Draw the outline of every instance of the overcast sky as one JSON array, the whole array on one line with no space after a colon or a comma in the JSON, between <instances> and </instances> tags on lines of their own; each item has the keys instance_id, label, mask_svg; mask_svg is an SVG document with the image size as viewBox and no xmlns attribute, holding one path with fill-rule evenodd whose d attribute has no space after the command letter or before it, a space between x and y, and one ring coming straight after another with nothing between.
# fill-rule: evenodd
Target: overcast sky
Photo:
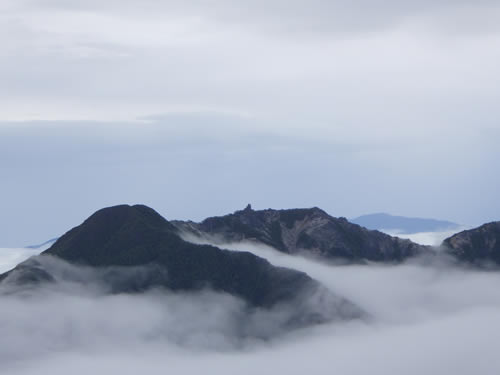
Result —
<instances>
[{"instance_id":1,"label":"overcast sky","mask_svg":"<svg viewBox=\"0 0 500 375\"><path fill-rule=\"evenodd\" d=\"M101 207L122 203L146 203L169 219L195 219L231 212L251 202L255 208L321 207L334 216L351 217L373 212L440 218L471 225L499 219L500 157L500 1L376 1L270 0L263 1L43 0L1 0L0 9L0 247L24 246L60 235Z\"/></svg>"}]
</instances>

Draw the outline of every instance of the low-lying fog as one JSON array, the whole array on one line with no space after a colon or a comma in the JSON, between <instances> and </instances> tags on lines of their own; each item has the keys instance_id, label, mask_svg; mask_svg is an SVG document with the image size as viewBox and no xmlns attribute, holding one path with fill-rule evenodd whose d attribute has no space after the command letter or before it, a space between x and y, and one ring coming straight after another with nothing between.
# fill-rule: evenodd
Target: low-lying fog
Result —
<instances>
[{"instance_id":1,"label":"low-lying fog","mask_svg":"<svg viewBox=\"0 0 500 375\"><path fill-rule=\"evenodd\" d=\"M423 245L435 246L439 246L445 239L461 231L472 228L463 226L452 230L438 231L428 232L406 233L396 230L380 230L383 232L392 236L396 236L402 238L408 239L416 243Z\"/></svg>"},{"instance_id":2,"label":"low-lying fog","mask_svg":"<svg viewBox=\"0 0 500 375\"><path fill-rule=\"evenodd\" d=\"M38 254L42 251L38 249L22 248L0 248L0 273L6 272L14 267L21 262L34 255Z\"/></svg>"},{"instance_id":3,"label":"low-lying fog","mask_svg":"<svg viewBox=\"0 0 500 375\"><path fill-rule=\"evenodd\" d=\"M18 264L32 256L37 255L43 251L47 249L52 245L53 241L51 241L43 245L34 247L16 248L0 248L0 273L3 273L13 268Z\"/></svg>"},{"instance_id":4,"label":"low-lying fog","mask_svg":"<svg viewBox=\"0 0 500 375\"><path fill-rule=\"evenodd\" d=\"M82 374L95 373L126 374L166 372L174 374L196 374L203 373L236 374L349 374L486 374L497 375L500 368L500 357L497 352L500 342L500 272L467 270L444 264L425 265L417 262L396 266L369 265L365 266L326 265L310 259L285 255L268 248L251 244L226 244L226 248L249 251L266 258L273 264L302 270L326 285L333 291L353 301L372 315L371 320L343 322L309 328L282 335L271 341L243 340L238 338L233 316L242 309L242 303L234 298L207 291L193 294L163 294L154 292L138 296L123 295L105 296L90 288L45 289L39 293L26 292L21 295L5 295L0 298L0 374ZM270 318L264 314L255 316L263 327Z\"/></svg>"}]
</instances>

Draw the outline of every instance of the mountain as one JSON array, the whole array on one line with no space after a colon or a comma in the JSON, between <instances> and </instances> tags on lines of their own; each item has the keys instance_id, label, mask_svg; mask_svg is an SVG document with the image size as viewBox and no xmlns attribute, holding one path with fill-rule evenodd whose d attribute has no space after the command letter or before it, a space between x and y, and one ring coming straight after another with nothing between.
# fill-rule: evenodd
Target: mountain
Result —
<instances>
[{"instance_id":1,"label":"mountain","mask_svg":"<svg viewBox=\"0 0 500 375\"><path fill-rule=\"evenodd\" d=\"M493 263L500 266L500 221L485 224L477 228L460 232L444 240L442 245L447 253L461 261L480 265L484 263Z\"/></svg>"},{"instance_id":2,"label":"mountain","mask_svg":"<svg viewBox=\"0 0 500 375\"><path fill-rule=\"evenodd\" d=\"M350 302L334 295L304 273L271 265L268 261L247 252L234 252L207 245L197 245L184 241L178 234L177 228L152 209L142 205L122 205L99 210L78 226L70 230L39 256L22 263L12 270L0 276L0 286L37 285L48 283L71 281L80 281L76 271L70 271L68 267L77 265L93 271L91 280L83 280L84 283L93 282L93 278L98 277L111 293L136 293L159 287L175 291L194 291L206 288L228 293L245 301L249 307L269 309L279 306L290 306L291 315L287 321L309 323L338 318L360 317L363 313ZM319 294L322 303L318 304L310 302Z\"/></svg>"},{"instance_id":3,"label":"mountain","mask_svg":"<svg viewBox=\"0 0 500 375\"><path fill-rule=\"evenodd\" d=\"M420 218L412 218L400 216L395 216L384 213L376 213L374 214L364 215L351 220L351 222L362 226L368 229L377 230L392 231L401 233L410 234L425 232L434 232L458 229L461 226L452 222L440 220Z\"/></svg>"},{"instance_id":4,"label":"mountain","mask_svg":"<svg viewBox=\"0 0 500 375\"><path fill-rule=\"evenodd\" d=\"M208 237L212 240L221 243L247 240L259 242L272 247L282 252L292 254L304 251L330 259L339 259L356 262L361 261L398 262L417 255L429 252L430 248L376 231L369 230L358 225L351 223L344 218L335 218L318 208L276 210L272 209L260 210L253 210L249 204L245 209L225 216L207 218L200 223L177 221L172 222L179 230L181 234L202 237Z\"/></svg>"}]
</instances>

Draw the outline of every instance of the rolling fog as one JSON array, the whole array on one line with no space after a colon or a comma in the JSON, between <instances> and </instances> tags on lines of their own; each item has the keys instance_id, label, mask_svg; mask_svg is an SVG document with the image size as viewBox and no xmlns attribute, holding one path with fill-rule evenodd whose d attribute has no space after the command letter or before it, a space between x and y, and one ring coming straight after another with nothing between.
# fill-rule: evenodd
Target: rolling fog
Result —
<instances>
[{"instance_id":1,"label":"rolling fog","mask_svg":"<svg viewBox=\"0 0 500 375\"><path fill-rule=\"evenodd\" d=\"M154 373L160 369L169 373L196 374L204 372L226 374L269 374L279 372L290 374L366 374L498 374L500 359L496 351L500 342L500 272L470 270L443 263L433 264L417 261L397 266L366 265L362 266L329 265L299 256L292 257L262 246L245 243L223 245L233 250L249 251L266 258L273 264L302 270L323 283L336 293L349 299L371 314L371 319L340 322L303 329L288 333L278 332L274 339L242 338L240 334L241 317L255 330L271 330L279 315L258 311L251 315L243 316L243 303L234 297L208 291L193 293L162 293L155 291L142 295L105 295L96 283L83 279L95 277L87 270L73 267L73 274L79 274L80 282L36 291L26 290L19 294L4 294L0 299L0 372L11 374L71 374L104 373L134 374L140 371Z\"/></svg>"}]
</instances>

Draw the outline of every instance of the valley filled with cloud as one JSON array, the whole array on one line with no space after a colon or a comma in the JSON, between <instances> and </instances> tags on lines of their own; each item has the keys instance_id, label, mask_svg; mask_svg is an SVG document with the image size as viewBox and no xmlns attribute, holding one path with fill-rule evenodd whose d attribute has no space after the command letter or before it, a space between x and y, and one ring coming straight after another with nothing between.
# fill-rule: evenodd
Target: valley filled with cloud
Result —
<instances>
[{"instance_id":1,"label":"valley filled with cloud","mask_svg":"<svg viewBox=\"0 0 500 375\"><path fill-rule=\"evenodd\" d=\"M335 322L287 332L277 332L270 338L241 334L242 317L246 327L253 326L255 332L270 332L283 312L270 313L263 311L245 312L244 303L235 297L206 290L192 293L152 292L136 295L103 295L95 274L84 269L71 271L72 275L79 274L77 282L34 290L28 289L12 295L3 285L0 315L0 371L11 374L50 373L54 374L100 372L106 371L125 374L162 369L183 374L197 374L204 371L227 374L283 371L290 374L300 374L307 371L317 374L341 373L346 374L390 374L452 373L457 375L474 373L494 374L500 363L495 349L500 337L500 297L496 287L500 282L500 275L493 271L480 271L446 263L428 264L419 259L400 265L345 265L327 264L300 256L290 256L251 242L223 246L238 251L251 251L276 265L290 267L306 272L336 293L349 299L369 313L366 318Z\"/></svg>"}]
</instances>

